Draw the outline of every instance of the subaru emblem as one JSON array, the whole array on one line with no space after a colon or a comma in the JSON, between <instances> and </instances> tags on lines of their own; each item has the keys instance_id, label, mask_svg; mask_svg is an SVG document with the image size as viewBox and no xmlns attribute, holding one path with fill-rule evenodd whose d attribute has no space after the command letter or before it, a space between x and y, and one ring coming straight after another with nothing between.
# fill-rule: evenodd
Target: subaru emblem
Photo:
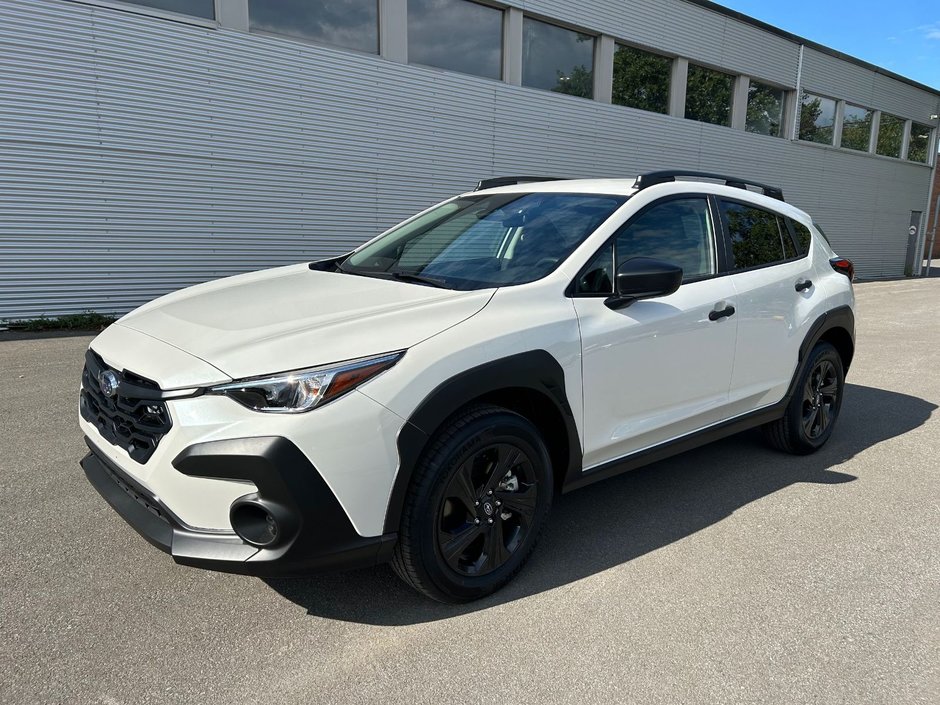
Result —
<instances>
[{"instance_id":1,"label":"subaru emblem","mask_svg":"<svg viewBox=\"0 0 940 705\"><path fill-rule=\"evenodd\" d=\"M106 397L112 398L117 394L119 383L119 379L112 370L105 370L100 373L98 377L99 386L101 391Z\"/></svg>"}]
</instances>

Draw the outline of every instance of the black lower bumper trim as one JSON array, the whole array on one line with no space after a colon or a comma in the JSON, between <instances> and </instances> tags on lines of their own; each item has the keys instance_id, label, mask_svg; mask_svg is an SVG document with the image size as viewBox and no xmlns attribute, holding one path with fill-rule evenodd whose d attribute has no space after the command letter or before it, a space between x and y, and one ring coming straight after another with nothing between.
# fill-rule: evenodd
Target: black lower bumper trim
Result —
<instances>
[{"instance_id":1,"label":"black lower bumper trim","mask_svg":"<svg viewBox=\"0 0 940 705\"><path fill-rule=\"evenodd\" d=\"M177 469L187 475L225 479L241 479L255 482L260 495L286 506L295 514L299 528L289 542L275 549L259 549L232 535L196 531L183 525L162 503L128 477L86 440L91 451L80 463L90 482L118 514L149 542L170 555L180 564L227 572L263 576L289 576L369 566L389 559L396 540L395 534L364 538L355 531L335 497L314 467L292 443L283 438L256 438L198 444L181 453L174 462Z\"/></svg>"}]
</instances>

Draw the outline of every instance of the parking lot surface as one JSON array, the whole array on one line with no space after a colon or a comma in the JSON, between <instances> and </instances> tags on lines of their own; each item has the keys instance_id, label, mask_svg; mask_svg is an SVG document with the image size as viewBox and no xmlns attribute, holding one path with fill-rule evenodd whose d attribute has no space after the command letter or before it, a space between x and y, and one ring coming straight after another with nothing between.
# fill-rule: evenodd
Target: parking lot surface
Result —
<instances>
[{"instance_id":1,"label":"parking lot surface","mask_svg":"<svg viewBox=\"0 0 940 705\"><path fill-rule=\"evenodd\" d=\"M757 432L745 433L560 498L532 562L509 588L482 602L453 608L428 601L400 584L388 567L294 580L263 580L184 568L145 542L93 491L77 464L85 449L77 424L77 386L88 336L27 339L0 333L0 536L0 701L7 703L546 703L833 703L910 705L940 701L940 280L875 282L858 286L858 338L840 419L830 443L813 457L790 457L766 448Z\"/></svg>"}]
</instances>

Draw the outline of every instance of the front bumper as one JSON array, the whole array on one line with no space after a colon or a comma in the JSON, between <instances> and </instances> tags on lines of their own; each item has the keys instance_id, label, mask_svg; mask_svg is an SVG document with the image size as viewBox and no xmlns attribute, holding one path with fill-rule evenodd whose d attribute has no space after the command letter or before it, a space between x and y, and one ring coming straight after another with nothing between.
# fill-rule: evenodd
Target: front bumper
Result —
<instances>
[{"instance_id":1,"label":"front bumper","mask_svg":"<svg viewBox=\"0 0 940 705\"><path fill-rule=\"evenodd\" d=\"M271 576L301 575L322 570L338 570L372 565L389 560L396 538L395 533L366 538L358 534L333 492L307 458L292 442L282 437L261 437L203 442L191 445L176 456L172 463L177 471L187 476L250 483L257 489L245 495L276 509L285 529L275 546L259 548L228 532L201 530L188 526L157 498L120 469L86 438L90 453L80 462L91 484L132 527L153 545L170 554L177 563L234 573Z\"/></svg>"}]
</instances>

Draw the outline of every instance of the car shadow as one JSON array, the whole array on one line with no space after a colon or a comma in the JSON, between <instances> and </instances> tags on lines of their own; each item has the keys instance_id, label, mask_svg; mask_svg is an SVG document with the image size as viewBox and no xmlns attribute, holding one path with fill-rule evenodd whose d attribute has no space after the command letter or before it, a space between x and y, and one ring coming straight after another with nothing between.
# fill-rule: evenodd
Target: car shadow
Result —
<instances>
[{"instance_id":1,"label":"car shadow","mask_svg":"<svg viewBox=\"0 0 940 705\"><path fill-rule=\"evenodd\" d=\"M739 508L796 483L842 484L858 478L833 469L874 445L903 434L924 424L938 406L917 397L848 383L840 419L829 444L811 456L795 457L767 448L758 430L746 432L556 498L549 524L529 564L506 588L488 598L465 605L443 605L424 598L399 580L388 566L304 578L264 580L276 592L317 616L360 623L391 626L430 622L480 610L556 588L621 564L672 543L721 521Z\"/></svg>"}]
</instances>

